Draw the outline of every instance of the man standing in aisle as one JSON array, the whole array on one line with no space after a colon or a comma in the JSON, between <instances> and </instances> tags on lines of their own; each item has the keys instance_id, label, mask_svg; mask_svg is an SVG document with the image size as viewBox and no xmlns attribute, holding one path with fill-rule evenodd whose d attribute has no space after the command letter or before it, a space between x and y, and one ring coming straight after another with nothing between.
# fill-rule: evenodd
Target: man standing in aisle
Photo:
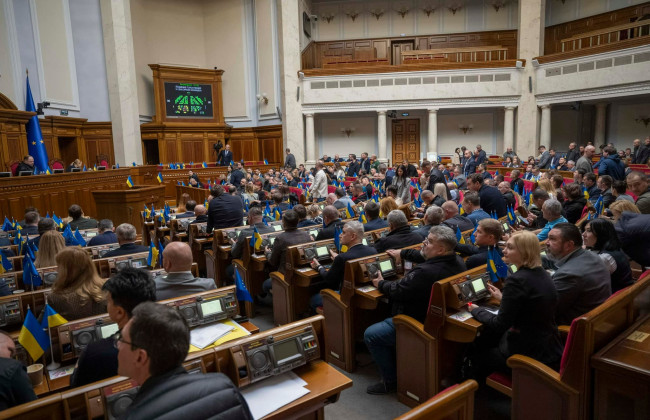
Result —
<instances>
[{"instance_id":1,"label":"man standing in aisle","mask_svg":"<svg viewBox=\"0 0 650 420\"><path fill-rule=\"evenodd\" d=\"M327 177L324 170L324 164L320 161L318 161L315 166L317 171L314 180L310 189L310 193L312 198L317 202L323 201L327 198L328 190Z\"/></svg>"},{"instance_id":2,"label":"man standing in aisle","mask_svg":"<svg viewBox=\"0 0 650 420\"><path fill-rule=\"evenodd\" d=\"M289 148L287 148L286 151L286 157L284 167L287 168L287 167L292 169L290 170L296 169L296 161L295 156L291 153Z\"/></svg>"}]
</instances>

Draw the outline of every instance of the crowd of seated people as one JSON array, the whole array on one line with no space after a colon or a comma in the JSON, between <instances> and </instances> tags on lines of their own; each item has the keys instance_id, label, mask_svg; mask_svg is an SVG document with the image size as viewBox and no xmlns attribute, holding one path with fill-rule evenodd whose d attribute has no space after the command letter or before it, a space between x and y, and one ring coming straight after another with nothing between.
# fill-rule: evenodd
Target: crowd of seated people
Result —
<instances>
[{"instance_id":1,"label":"crowd of seated people","mask_svg":"<svg viewBox=\"0 0 650 420\"><path fill-rule=\"evenodd\" d=\"M300 227L319 226L316 241L337 238L348 251L330 254L333 263L327 269L316 259L310 263L322 279L321 287L341 291L345 261L384 252L396 260L417 263L401 281L374 278L373 285L388 298L393 314L406 314L423 323L433 282L487 263L491 249L517 270L507 277L503 290L489 286L490 295L502 304L498 315L470 303L468 311L487 327L475 345L476 377L484 377L496 368L506 370L505 361L511 354L523 354L556 368L562 351L556 325L569 325L573 319L603 303L610 295L634 283L630 259L643 266L650 266L650 251L646 243L650 228L650 190L646 173L629 167L650 150L650 140L621 155L610 145L603 147L600 161L592 162L596 147L571 144L567 154L540 146L539 156L527 159L523 166L512 148L504 152L504 165L494 165L479 144L473 151L462 147L450 165L427 161L416 163L405 161L391 167L368 154L350 155L344 168L338 155L332 160L326 156L311 169L301 164L264 172L234 164L223 184L211 186L207 209L184 195L178 205L175 218L194 217L210 231L243 225L245 215L249 226L232 245L232 258L239 258L254 227L262 234L270 233L266 208L281 215L282 230L271 247L266 247L268 270L285 273L288 246L314 241L311 235ZM32 208L24 214L23 232L38 236L30 239L37 247L36 268L58 266L58 276L48 300L52 307L68 321L108 312L120 329L116 349L112 340L96 342L82 354L72 379L72 387L124 373L145 386L133 405L134 412L149 412L148 402L168 394L167 387L159 393L149 390L162 386L158 376L184 389L176 401L191 399L191 390L204 383L183 378L179 369L181 354L163 367L142 366L134 360L152 360L161 349L160 336L146 337L160 327L148 318L151 313L167 321L167 328L183 328L172 315L144 303L214 289L214 279L198 278L191 273L192 253L188 243L170 242L161 256L166 274L152 280L145 270L123 269L107 280L100 278L89 254L64 238L59 225ZM105 258L148 251L148 247L138 243L135 226L88 218L79 205L72 204L65 222L73 231L97 228L98 233L87 246L118 243L120 247L105 254ZM380 372L381 381L367 389L369 394L386 394L396 389L395 332L391 317L368 328L363 338ZM387 233L371 246L361 243L365 232L386 228ZM516 223L511 223L511 233L504 232L501 220L512 210L521 210ZM363 213L347 220L340 211L362 205ZM322 305L321 294L313 294L309 302L312 312ZM472 243L458 243L458 232L472 231ZM272 279L265 280L260 298L273 293ZM300 189L306 200L303 206L292 188ZM414 218L422 218L421 227L408 224ZM29 394L5 406L33 399ZM540 241L546 241L546 256L541 256ZM574 173L573 182L567 183L565 171ZM21 375L8 365L3 371ZM233 267L228 268L228 278L235 278ZM402 249L420 243L420 249ZM602 203L602 215L594 212Z\"/></svg>"}]
</instances>

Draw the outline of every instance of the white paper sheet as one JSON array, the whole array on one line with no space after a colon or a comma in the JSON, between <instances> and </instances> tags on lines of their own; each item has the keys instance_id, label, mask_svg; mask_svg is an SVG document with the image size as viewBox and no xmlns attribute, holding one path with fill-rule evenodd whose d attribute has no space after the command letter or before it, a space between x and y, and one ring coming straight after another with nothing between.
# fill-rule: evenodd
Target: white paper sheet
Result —
<instances>
[{"instance_id":1,"label":"white paper sheet","mask_svg":"<svg viewBox=\"0 0 650 420\"><path fill-rule=\"evenodd\" d=\"M448 316L451 318L462 322L468 319L472 318L472 314L465 310L462 310L457 313Z\"/></svg>"},{"instance_id":2,"label":"white paper sheet","mask_svg":"<svg viewBox=\"0 0 650 420\"><path fill-rule=\"evenodd\" d=\"M251 412L255 420L259 419L292 402L309 393L309 389L303 388L308 384L291 371L290 372L263 380L249 387L243 389L241 392L248 405Z\"/></svg>"},{"instance_id":3,"label":"white paper sheet","mask_svg":"<svg viewBox=\"0 0 650 420\"><path fill-rule=\"evenodd\" d=\"M234 329L233 327L222 323L218 323L198 328L191 330L190 343L194 346L201 349L211 344L224 335L227 334Z\"/></svg>"}]
</instances>

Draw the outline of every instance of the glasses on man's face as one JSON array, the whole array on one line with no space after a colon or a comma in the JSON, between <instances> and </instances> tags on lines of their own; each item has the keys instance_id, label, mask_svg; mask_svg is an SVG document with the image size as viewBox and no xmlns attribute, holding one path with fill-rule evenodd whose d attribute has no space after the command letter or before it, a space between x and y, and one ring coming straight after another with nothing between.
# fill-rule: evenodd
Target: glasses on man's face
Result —
<instances>
[{"instance_id":1,"label":"glasses on man's face","mask_svg":"<svg viewBox=\"0 0 650 420\"><path fill-rule=\"evenodd\" d=\"M423 242L423 243L425 246L430 244L434 241L430 240L428 237L424 239Z\"/></svg>"},{"instance_id":2,"label":"glasses on man's face","mask_svg":"<svg viewBox=\"0 0 650 420\"><path fill-rule=\"evenodd\" d=\"M119 342L121 342L125 344L130 345L133 347L137 347L136 345L131 342L126 342L128 341L123 340L123 335L121 331L121 330L113 334L112 336L114 347L119 350L118 343Z\"/></svg>"}]
</instances>

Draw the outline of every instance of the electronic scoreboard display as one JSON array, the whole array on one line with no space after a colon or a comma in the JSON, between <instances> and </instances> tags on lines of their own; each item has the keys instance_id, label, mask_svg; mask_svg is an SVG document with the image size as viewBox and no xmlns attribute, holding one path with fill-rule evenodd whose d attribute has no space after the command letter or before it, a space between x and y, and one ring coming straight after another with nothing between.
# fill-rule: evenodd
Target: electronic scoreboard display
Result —
<instances>
[{"instance_id":1,"label":"electronic scoreboard display","mask_svg":"<svg viewBox=\"0 0 650 420\"><path fill-rule=\"evenodd\" d=\"M185 83L175 82L165 82L165 98L166 116L169 118L213 118L212 85L208 84Z\"/></svg>"}]
</instances>

